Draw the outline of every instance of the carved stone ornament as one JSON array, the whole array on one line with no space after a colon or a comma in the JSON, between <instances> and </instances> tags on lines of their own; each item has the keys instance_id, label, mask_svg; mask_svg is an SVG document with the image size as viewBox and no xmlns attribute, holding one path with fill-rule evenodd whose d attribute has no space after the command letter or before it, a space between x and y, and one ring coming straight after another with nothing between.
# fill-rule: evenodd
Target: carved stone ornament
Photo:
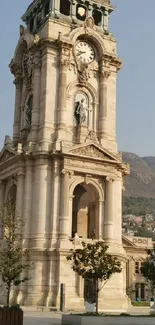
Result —
<instances>
[{"instance_id":1,"label":"carved stone ornament","mask_svg":"<svg viewBox=\"0 0 155 325\"><path fill-rule=\"evenodd\" d=\"M24 81L26 85L27 86L29 87L31 85L32 81L32 77L33 61L33 56L31 52L29 51L28 51L24 54L23 61L23 71Z\"/></svg>"},{"instance_id":2,"label":"carved stone ornament","mask_svg":"<svg viewBox=\"0 0 155 325\"><path fill-rule=\"evenodd\" d=\"M95 132L93 131L89 131L87 136L86 137L85 142L90 141L98 142L98 140Z\"/></svg>"},{"instance_id":3,"label":"carved stone ornament","mask_svg":"<svg viewBox=\"0 0 155 325\"><path fill-rule=\"evenodd\" d=\"M108 159L110 158L107 156L101 151L94 146L92 145L84 147L81 148L75 149L74 150L73 148L72 153L81 156L79 155L86 156L95 158Z\"/></svg>"},{"instance_id":4,"label":"carved stone ornament","mask_svg":"<svg viewBox=\"0 0 155 325\"><path fill-rule=\"evenodd\" d=\"M7 147L12 148L13 144L13 143L10 136L6 135L5 138L4 142L4 146Z\"/></svg>"},{"instance_id":5,"label":"carved stone ornament","mask_svg":"<svg viewBox=\"0 0 155 325\"><path fill-rule=\"evenodd\" d=\"M89 34L92 33L92 30L96 30L94 19L93 17L89 17L85 20L84 25L85 33Z\"/></svg>"},{"instance_id":6,"label":"carved stone ornament","mask_svg":"<svg viewBox=\"0 0 155 325\"><path fill-rule=\"evenodd\" d=\"M80 86L85 86L87 84L90 77L88 66L84 65L81 65L80 69L78 71L78 77Z\"/></svg>"}]
</instances>

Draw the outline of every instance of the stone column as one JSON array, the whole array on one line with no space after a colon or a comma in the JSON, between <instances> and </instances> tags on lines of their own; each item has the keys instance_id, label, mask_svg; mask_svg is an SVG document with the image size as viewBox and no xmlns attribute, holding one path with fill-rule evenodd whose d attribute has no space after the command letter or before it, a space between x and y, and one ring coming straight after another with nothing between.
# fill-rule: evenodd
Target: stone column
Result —
<instances>
[{"instance_id":1,"label":"stone column","mask_svg":"<svg viewBox=\"0 0 155 325\"><path fill-rule=\"evenodd\" d=\"M71 4L71 14L73 22L76 22L77 18L76 17L76 6L77 4L75 0L73 0Z\"/></svg>"},{"instance_id":2,"label":"stone column","mask_svg":"<svg viewBox=\"0 0 155 325\"><path fill-rule=\"evenodd\" d=\"M29 244L30 233L30 229L32 218L32 196L33 192L32 191L33 173L33 163L31 160L27 160L26 163L25 183L24 194L24 248L28 248Z\"/></svg>"},{"instance_id":3,"label":"stone column","mask_svg":"<svg viewBox=\"0 0 155 325\"><path fill-rule=\"evenodd\" d=\"M52 194L51 192L52 201L51 218L51 225L52 239L55 243L55 239L59 238L58 237L59 229L59 222L58 217L60 212L59 208L60 204L61 183L60 166L60 160L56 159L53 161L52 176Z\"/></svg>"},{"instance_id":4,"label":"stone column","mask_svg":"<svg viewBox=\"0 0 155 325\"><path fill-rule=\"evenodd\" d=\"M60 128L66 124L66 104L67 94L66 90L67 84L67 62L66 62L62 60L60 64L59 82L59 95L58 112L58 123Z\"/></svg>"},{"instance_id":5,"label":"stone column","mask_svg":"<svg viewBox=\"0 0 155 325\"><path fill-rule=\"evenodd\" d=\"M31 141L33 142L37 141L37 135L39 122L40 104L41 83L41 71L40 54L38 53L37 52L34 61L34 70L33 83L34 87L33 98L33 105L32 114L31 133Z\"/></svg>"},{"instance_id":6,"label":"stone column","mask_svg":"<svg viewBox=\"0 0 155 325\"><path fill-rule=\"evenodd\" d=\"M113 206L114 204L114 218L115 218L114 222L115 226L114 239L116 241L120 244L122 245L122 188L123 186L122 177L119 177L115 179L113 183L114 199Z\"/></svg>"},{"instance_id":7,"label":"stone column","mask_svg":"<svg viewBox=\"0 0 155 325\"><path fill-rule=\"evenodd\" d=\"M1 180L0 181L0 207L3 206L4 202L5 188L5 182Z\"/></svg>"},{"instance_id":8,"label":"stone column","mask_svg":"<svg viewBox=\"0 0 155 325\"><path fill-rule=\"evenodd\" d=\"M98 237L99 239L103 239L103 230L104 226L103 228L104 216L104 202L100 200L99 199L98 206L99 220Z\"/></svg>"},{"instance_id":9,"label":"stone column","mask_svg":"<svg viewBox=\"0 0 155 325\"><path fill-rule=\"evenodd\" d=\"M90 3L88 6L88 17L92 17L93 9L92 5Z\"/></svg>"},{"instance_id":10,"label":"stone column","mask_svg":"<svg viewBox=\"0 0 155 325\"><path fill-rule=\"evenodd\" d=\"M13 141L16 146L19 141L20 141L20 135L21 117L21 109L22 91L22 83L23 85L22 79L22 75L20 74L15 77L14 83L16 87L15 96L15 102L14 117L13 134Z\"/></svg>"},{"instance_id":11,"label":"stone column","mask_svg":"<svg viewBox=\"0 0 155 325\"><path fill-rule=\"evenodd\" d=\"M104 14L103 25L103 29L106 31L108 31L108 26L109 18L109 14L108 10L105 9Z\"/></svg>"},{"instance_id":12,"label":"stone column","mask_svg":"<svg viewBox=\"0 0 155 325\"><path fill-rule=\"evenodd\" d=\"M113 179L112 179L108 177L106 179L106 193L105 208L104 225L104 240L109 241L107 242L112 242L113 240L113 235L114 237L113 230L114 214L113 197L114 193L113 192Z\"/></svg>"},{"instance_id":13,"label":"stone column","mask_svg":"<svg viewBox=\"0 0 155 325\"><path fill-rule=\"evenodd\" d=\"M108 79L110 75L110 71L108 70L104 70L104 69L103 65L101 68L100 79L100 101L99 106L100 104L99 111L99 138L101 143L108 138L108 110L107 112L108 106L108 93L107 95L108 89Z\"/></svg>"},{"instance_id":14,"label":"stone column","mask_svg":"<svg viewBox=\"0 0 155 325\"><path fill-rule=\"evenodd\" d=\"M24 182L25 174L24 169L23 169L19 170L19 171L17 175L17 187L16 204L16 211L17 213L20 217L21 218L23 217L23 213L24 197Z\"/></svg>"},{"instance_id":15,"label":"stone column","mask_svg":"<svg viewBox=\"0 0 155 325\"><path fill-rule=\"evenodd\" d=\"M60 11L60 0L55 0L53 1L54 3L54 13L55 17L59 17Z\"/></svg>"},{"instance_id":16,"label":"stone column","mask_svg":"<svg viewBox=\"0 0 155 325\"><path fill-rule=\"evenodd\" d=\"M53 0L50 0L49 5L49 16L52 16L53 12Z\"/></svg>"},{"instance_id":17,"label":"stone column","mask_svg":"<svg viewBox=\"0 0 155 325\"><path fill-rule=\"evenodd\" d=\"M51 164L47 156L41 155L37 155L34 167L33 188L33 196L32 213L33 217L31 231L31 235L34 239L34 246L38 248L48 248L50 231L49 227L49 223L51 210L51 181L52 183L51 174Z\"/></svg>"},{"instance_id":18,"label":"stone column","mask_svg":"<svg viewBox=\"0 0 155 325\"><path fill-rule=\"evenodd\" d=\"M0 208L3 206L4 202L5 188L5 182L1 180L0 181ZM3 226L0 222L0 239L2 237L3 231Z\"/></svg>"},{"instance_id":19,"label":"stone column","mask_svg":"<svg viewBox=\"0 0 155 325\"><path fill-rule=\"evenodd\" d=\"M61 212L59 220L59 235L60 239L68 239L69 237L69 229L70 231L69 224L69 182L70 172L66 170L63 170L62 173L62 178L61 203Z\"/></svg>"}]
</instances>

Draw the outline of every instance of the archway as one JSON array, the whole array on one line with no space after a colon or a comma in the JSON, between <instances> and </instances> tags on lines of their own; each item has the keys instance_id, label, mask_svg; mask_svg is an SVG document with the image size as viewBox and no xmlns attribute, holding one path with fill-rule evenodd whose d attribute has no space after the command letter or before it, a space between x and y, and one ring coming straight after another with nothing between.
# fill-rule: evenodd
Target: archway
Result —
<instances>
[{"instance_id":1,"label":"archway","mask_svg":"<svg viewBox=\"0 0 155 325\"><path fill-rule=\"evenodd\" d=\"M92 184L87 184L83 182L83 183L77 185L74 190L73 195L72 219L72 237L74 237L76 233L79 237L84 238L92 238L93 235L95 238L99 238L99 195L96 190Z\"/></svg>"}]
</instances>

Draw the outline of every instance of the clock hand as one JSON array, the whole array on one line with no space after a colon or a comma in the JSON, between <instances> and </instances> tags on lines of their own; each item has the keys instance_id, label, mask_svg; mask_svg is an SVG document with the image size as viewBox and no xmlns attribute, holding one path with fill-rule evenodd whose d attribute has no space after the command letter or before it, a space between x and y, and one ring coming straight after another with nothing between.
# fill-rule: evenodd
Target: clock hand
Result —
<instances>
[{"instance_id":1,"label":"clock hand","mask_svg":"<svg viewBox=\"0 0 155 325\"><path fill-rule=\"evenodd\" d=\"M85 52L80 51L82 52L78 52L77 56L81 55L82 54L87 53L84 51Z\"/></svg>"}]
</instances>

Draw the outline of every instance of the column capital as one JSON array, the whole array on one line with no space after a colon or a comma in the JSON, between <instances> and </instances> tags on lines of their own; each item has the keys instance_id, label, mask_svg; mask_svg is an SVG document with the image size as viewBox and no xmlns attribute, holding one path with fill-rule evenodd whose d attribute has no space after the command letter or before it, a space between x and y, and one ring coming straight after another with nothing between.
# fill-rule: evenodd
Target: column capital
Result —
<instances>
[{"instance_id":1,"label":"column capital","mask_svg":"<svg viewBox=\"0 0 155 325\"><path fill-rule=\"evenodd\" d=\"M113 183L115 179L113 177L109 176L106 177L106 182L112 183L112 181Z\"/></svg>"},{"instance_id":2,"label":"column capital","mask_svg":"<svg viewBox=\"0 0 155 325\"><path fill-rule=\"evenodd\" d=\"M21 170L22 171L18 171L17 173L17 177L19 177L23 176L24 177L25 176L25 172Z\"/></svg>"},{"instance_id":3,"label":"column capital","mask_svg":"<svg viewBox=\"0 0 155 325\"><path fill-rule=\"evenodd\" d=\"M74 171L71 171L63 169L62 172L63 175L65 175L69 176L70 179L74 174Z\"/></svg>"},{"instance_id":4,"label":"column capital","mask_svg":"<svg viewBox=\"0 0 155 325\"><path fill-rule=\"evenodd\" d=\"M100 77L104 78L104 81L107 81L111 74L111 72L109 68L105 67L103 63L100 65L100 72L99 70Z\"/></svg>"}]
</instances>

